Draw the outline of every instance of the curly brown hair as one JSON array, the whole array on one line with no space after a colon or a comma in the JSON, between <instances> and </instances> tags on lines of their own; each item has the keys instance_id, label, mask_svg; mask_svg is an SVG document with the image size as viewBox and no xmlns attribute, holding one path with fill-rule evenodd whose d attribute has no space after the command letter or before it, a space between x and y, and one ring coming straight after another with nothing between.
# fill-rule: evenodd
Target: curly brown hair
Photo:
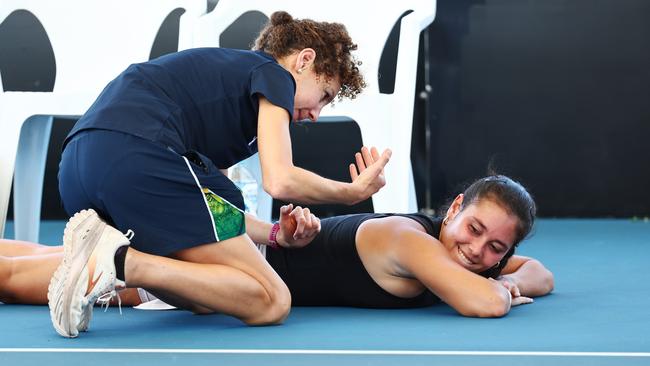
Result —
<instances>
[{"instance_id":1,"label":"curly brown hair","mask_svg":"<svg viewBox=\"0 0 650 366\"><path fill-rule=\"evenodd\" d=\"M317 56L314 62L314 70L317 75L324 75L327 81L339 76L341 84L341 89L337 95L339 100L346 98L354 99L367 86L358 67L362 63L350 53L358 48L353 42L344 25L339 23L319 22L309 19L295 19L285 11L277 11L272 14L270 19L261 31L254 44L253 49L263 51L278 59L305 48L311 48L315 50Z\"/></svg>"}]
</instances>

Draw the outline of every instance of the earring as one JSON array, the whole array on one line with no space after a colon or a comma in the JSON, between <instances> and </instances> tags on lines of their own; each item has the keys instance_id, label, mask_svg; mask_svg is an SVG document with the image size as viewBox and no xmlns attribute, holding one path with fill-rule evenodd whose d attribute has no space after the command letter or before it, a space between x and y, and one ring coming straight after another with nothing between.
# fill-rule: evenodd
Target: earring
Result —
<instances>
[{"instance_id":1,"label":"earring","mask_svg":"<svg viewBox=\"0 0 650 366\"><path fill-rule=\"evenodd\" d=\"M301 68L297 70L297 73L300 74L303 72L303 68Z\"/></svg>"},{"instance_id":2,"label":"earring","mask_svg":"<svg viewBox=\"0 0 650 366\"><path fill-rule=\"evenodd\" d=\"M449 218L450 217L446 216L445 217L443 220L443 225L447 225L448 223Z\"/></svg>"}]
</instances>

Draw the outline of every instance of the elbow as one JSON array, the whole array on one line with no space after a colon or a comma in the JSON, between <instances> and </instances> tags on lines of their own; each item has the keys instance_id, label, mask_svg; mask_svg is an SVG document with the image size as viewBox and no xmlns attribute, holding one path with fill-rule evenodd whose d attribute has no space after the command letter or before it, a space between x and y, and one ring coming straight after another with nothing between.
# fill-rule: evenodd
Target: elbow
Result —
<instances>
[{"instance_id":1,"label":"elbow","mask_svg":"<svg viewBox=\"0 0 650 366\"><path fill-rule=\"evenodd\" d=\"M511 303L510 295L508 292L507 296L499 296L486 303L479 312L477 316L483 318L497 318L505 316L510 311Z\"/></svg>"},{"instance_id":2,"label":"elbow","mask_svg":"<svg viewBox=\"0 0 650 366\"><path fill-rule=\"evenodd\" d=\"M548 294L554 290L554 277L552 273L553 272L548 271L548 273L544 282L544 284L543 295L544 295Z\"/></svg>"},{"instance_id":3,"label":"elbow","mask_svg":"<svg viewBox=\"0 0 650 366\"><path fill-rule=\"evenodd\" d=\"M291 194L290 196L291 189L290 185L287 180L279 177L272 178L270 177L263 180L263 188L269 195L275 199L287 201L291 201Z\"/></svg>"},{"instance_id":4,"label":"elbow","mask_svg":"<svg viewBox=\"0 0 650 366\"><path fill-rule=\"evenodd\" d=\"M509 312L510 308L510 304L506 302L500 302L498 303L490 304L482 307L468 314L462 314L463 316L483 318L499 318L505 316Z\"/></svg>"},{"instance_id":5,"label":"elbow","mask_svg":"<svg viewBox=\"0 0 650 366\"><path fill-rule=\"evenodd\" d=\"M484 301L476 301L463 307L456 309L460 314L467 317L488 318L497 318L505 316L510 311L511 302L509 298L510 294L508 292L507 296L502 296L500 293L498 296L494 296Z\"/></svg>"}]
</instances>

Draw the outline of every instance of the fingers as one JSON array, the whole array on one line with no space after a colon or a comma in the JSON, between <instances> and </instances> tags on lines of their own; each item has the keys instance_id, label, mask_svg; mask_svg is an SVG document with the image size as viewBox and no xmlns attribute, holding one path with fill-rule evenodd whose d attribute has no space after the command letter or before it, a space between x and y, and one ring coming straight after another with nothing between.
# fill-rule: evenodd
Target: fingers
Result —
<instances>
[{"instance_id":1,"label":"fingers","mask_svg":"<svg viewBox=\"0 0 650 366\"><path fill-rule=\"evenodd\" d=\"M284 205L280 207L280 216L285 216L290 214L293 209L293 204L287 204L289 205Z\"/></svg>"},{"instance_id":2,"label":"fingers","mask_svg":"<svg viewBox=\"0 0 650 366\"><path fill-rule=\"evenodd\" d=\"M320 219L313 214L312 215L312 221L314 224L314 229L315 233L317 233L321 231L321 223Z\"/></svg>"},{"instance_id":3,"label":"fingers","mask_svg":"<svg viewBox=\"0 0 650 366\"><path fill-rule=\"evenodd\" d=\"M358 177L358 173L355 164L350 164L349 167L350 176L352 181L355 181Z\"/></svg>"},{"instance_id":4,"label":"fingers","mask_svg":"<svg viewBox=\"0 0 650 366\"><path fill-rule=\"evenodd\" d=\"M300 206L296 206L290 215L296 222L296 228L293 235L294 239L301 236L305 229L306 221L306 215L310 214L309 209L304 209Z\"/></svg>"},{"instance_id":5,"label":"fingers","mask_svg":"<svg viewBox=\"0 0 650 366\"><path fill-rule=\"evenodd\" d=\"M503 285L511 294L513 298L521 296L521 295L520 291L518 287L515 283L510 281L506 276L500 276L495 280L497 281Z\"/></svg>"},{"instance_id":6,"label":"fingers","mask_svg":"<svg viewBox=\"0 0 650 366\"><path fill-rule=\"evenodd\" d=\"M384 150L380 156L378 149L375 147L368 148L363 146L360 152L355 153L355 163L349 165L350 175L353 181L365 170L372 165L378 162L379 164L379 168L383 169L390 159L393 152L389 149Z\"/></svg>"},{"instance_id":7,"label":"fingers","mask_svg":"<svg viewBox=\"0 0 650 366\"><path fill-rule=\"evenodd\" d=\"M309 208L303 208L297 205L290 214L291 218L295 221L296 225L293 235L293 239L297 240L305 238L312 237L319 232L321 227L320 220L313 214L311 212Z\"/></svg>"},{"instance_id":8,"label":"fingers","mask_svg":"<svg viewBox=\"0 0 650 366\"><path fill-rule=\"evenodd\" d=\"M361 172L365 170L366 168L366 162L364 161L365 157L364 153L363 155L363 150L364 149L368 150L364 147L364 148L362 148L362 152L357 152L355 155L355 159L356 165L359 171Z\"/></svg>"},{"instance_id":9,"label":"fingers","mask_svg":"<svg viewBox=\"0 0 650 366\"><path fill-rule=\"evenodd\" d=\"M513 298L515 297L519 297L521 295L518 286L506 280L501 281L501 282L505 288L507 288Z\"/></svg>"},{"instance_id":10,"label":"fingers","mask_svg":"<svg viewBox=\"0 0 650 366\"><path fill-rule=\"evenodd\" d=\"M359 153L355 154L356 162L360 172L361 172L373 164L378 163L382 170L389 161L392 155L392 151L389 149L385 149L380 156L376 147L368 148L364 146Z\"/></svg>"},{"instance_id":11,"label":"fingers","mask_svg":"<svg viewBox=\"0 0 650 366\"><path fill-rule=\"evenodd\" d=\"M373 160L376 161L380 159L380 155L377 148L376 147L372 147L370 151L372 156Z\"/></svg>"},{"instance_id":12,"label":"fingers","mask_svg":"<svg viewBox=\"0 0 650 366\"><path fill-rule=\"evenodd\" d=\"M382 156L378 159L376 159L382 167L382 168L386 166L386 165L389 161L392 155L392 150L388 149L385 149L381 155Z\"/></svg>"},{"instance_id":13,"label":"fingers","mask_svg":"<svg viewBox=\"0 0 650 366\"><path fill-rule=\"evenodd\" d=\"M517 297L513 297L512 300L511 306L515 306L520 305L533 303L534 301L533 299L528 297L523 296L519 296Z\"/></svg>"},{"instance_id":14,"label":"fingers","mask_svg":"<svg viewBox=\"0 0 650 366\"><path fill-rule=\"evenodd\" d=\"M309 222L309 226L307 226L308 230L305 230L302 237L296 239L312 238L313 237L320 232L321 227L320 220L314 214L310 214Z\"/></svg>"}]
</instances>

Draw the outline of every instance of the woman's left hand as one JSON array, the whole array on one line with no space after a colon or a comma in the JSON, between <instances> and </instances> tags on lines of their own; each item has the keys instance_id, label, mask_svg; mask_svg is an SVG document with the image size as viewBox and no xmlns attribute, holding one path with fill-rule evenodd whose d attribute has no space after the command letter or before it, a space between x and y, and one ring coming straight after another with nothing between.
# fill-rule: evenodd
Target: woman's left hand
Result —
<instances>
[{"instance_id":1,"label":"woman's left hand","mask_svg":"<svg viewBox=\"0 0 650 366\"><path fill-rule=\"evenodd\" d=\"M370 197L381 189L386 183L384 172L384 168L389 161L392 154L391 150L387 149L380 155L377 149L373 147L370 149L364 146L361 151L355 154L355 158L356 164L350 164L349 168L352 184L355 188L354 193L354 197L350 204L355 204L364 200Z\"/></svg>"},{"instance_id":2,"label":"woman's left hand","mask_svg":"<svg viewBox=\"0 0 650 366\"><path fill-rule=\"evenodd\" d=\"M280 212L280 230L277 236L277 241L280 246L287 248L297 248L304 247L312 241L321 230L320 219L310 212L309 208L303 208L299 206L294 207L292 203L281 207Z\"/></svg>"},{"instance_id":3,"label":"woman's left hand","mask_svg":"<svg viewBox=\"0 0 650 366\"><path fill-rule=\"evenodd\" d=\"M504 276L499 276L496 280L504 286L510 292L512 300L511 306L515 306L519 305L532 303L534 301L531 297L522 296L518 287L515 281L506 275L502 275Z\"/></svg>"}]
</instances>

